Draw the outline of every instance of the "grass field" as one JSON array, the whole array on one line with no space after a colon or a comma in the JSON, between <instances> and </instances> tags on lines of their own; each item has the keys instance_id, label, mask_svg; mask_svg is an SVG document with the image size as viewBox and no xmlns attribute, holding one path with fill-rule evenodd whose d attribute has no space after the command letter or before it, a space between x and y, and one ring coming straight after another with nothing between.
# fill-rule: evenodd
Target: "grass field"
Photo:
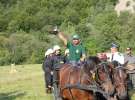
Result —
<instances>
[{"instance_id":1,"label":"grass field","mask_svg":"<svg viewBox=\"0 0 135 100\"><path fill-rule=\"evenodd\" d=\"M44 83L43 76L43 72L40 64L35 64L37 65L21 65L15 66L17 72L15 72L11 73L11 67L9 66L0 66L0 100L52 100L52 95L49 95L45 93Z\"/></svg>"},{"instance_id":2,"label":"grass field","mask_svg":"<svg viewBox=\"0 0 135 100\"><path fill-rule=\"evenodd\" d=\"M0 100L53 100L53 98L51 94L49 95L45 93L44 83L43 76L43 72L40 64L37 64L33 65L19 65L15 66L15 70L16 68L17 72L12 72L11 74L11 66L0 66ZM135 100L135 91L131 91L130 94L131 100Z\"/></svg>"}]
</instances>

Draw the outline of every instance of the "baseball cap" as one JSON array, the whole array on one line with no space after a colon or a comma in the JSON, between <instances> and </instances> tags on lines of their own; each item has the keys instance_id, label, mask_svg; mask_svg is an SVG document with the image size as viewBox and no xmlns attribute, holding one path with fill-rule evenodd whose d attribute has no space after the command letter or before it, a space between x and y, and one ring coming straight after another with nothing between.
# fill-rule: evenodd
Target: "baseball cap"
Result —
<instances>
[{"instance_id":1,"label":"baseball cap","mask_svg":"<svg viewBox=\"0 0 135 100\"><path fill-rule=\"evenodd\" d=\"M72 37L72 39L80 39L80 36L78 34L74 34Z\"/></svg>"},{"instance_id":2,"label":"baseball cap","mask_svg":"<svg viewBox=\"0 0 135 100\"><path fill-rule=\"evenodd\" d=\"M118 48L119 46L117 44L113 43L111 44L111 48Z\"/></svg>"}]
</instances>

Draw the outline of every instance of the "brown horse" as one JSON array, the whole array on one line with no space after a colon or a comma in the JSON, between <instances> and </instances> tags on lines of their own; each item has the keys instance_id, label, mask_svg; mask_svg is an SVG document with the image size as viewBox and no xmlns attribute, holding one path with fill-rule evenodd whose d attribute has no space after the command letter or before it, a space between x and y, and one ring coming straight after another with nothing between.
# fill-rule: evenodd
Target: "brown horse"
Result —
<instances>
[{"instance_id":1,"label":"brown horse","mask_svg":"<svg viewBox=\"0 0 135 100\"><path fill-rule=\"evenodd\" d=\"M98 66L97 66L100 62L98 58L96 57L89 57L86 61L84 65L79 67L74 67L70 64L64 64L62 68L60 69L59 76L60 78L59 83L61 91L61 95L63 99L64 100L95 100L95 95L94 97L93 89L89 90L78 87L76 86L80 86L83 85L88 86L93 85L93 86L97 84L93 78L93 73L95 73L94 69L98 69L98 76L100 81L99 83L100 83L101 87L102 88L106 91L105 92L110 94L113 93L114 89L109 77L108 72L104 72L106 73L104 75L103 72L101 76L101 72L103 71L98 68L102 68L101 67L103 68L103 64L101 64ZM100 80L104 81L101 83L100 82L102 81ZM71 86L75 85L74 86L74 87ZM101 77L106 77L104 78Z\"/></svg>"},{"instance_id":2,"label":"brown horse","mask_svg":"<svg viewBox=\"0 0 135 100\"><path fill-rule=\"evenodd\" d=\"M113 82L115 86L116 92L118 99L123 100L128 100L128 96L127 81L127 75L125 67L127 64L126 62L124 65L121 65L117 62L115 61L113 62L114 64L112 71L112 74Z\"/></svg>"},{"instance_id":3,"label":"brown horse","mask_svg":"<svg viewBox=\"0 0 135 100\"><path fill-rule=\"evenodd\" d=\"M115 91L114 86L112 80L111 73L111 69L109 68L111 68L109 63L107 62L101 62L101 63L97 65L97 69L96 80L99 85L100 83L100 87L108 94L107 100L115 100L114 95ZM100 99L102 100L106 99L104 98L105 99Z\"/></svg>"}]
</instances>

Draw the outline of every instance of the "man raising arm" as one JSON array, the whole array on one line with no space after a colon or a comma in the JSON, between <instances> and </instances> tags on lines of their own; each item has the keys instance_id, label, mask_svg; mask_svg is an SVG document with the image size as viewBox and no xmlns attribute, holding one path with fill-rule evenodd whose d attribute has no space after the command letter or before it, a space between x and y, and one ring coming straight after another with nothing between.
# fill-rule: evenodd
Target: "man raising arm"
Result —
<instances>
[{"instance_id":1,"label":"man raising arm","mask_svg":"<svg viewBox=\"0 0 135 100\"><path fill-rule=\"evenodd\" d=\"M71 61L75 62L82 61L84 61L85 57L86 59L85 49L82 44L80 38L78 34L74 34L72 37L72 41L70 41L65 37L63 32L58 32L57 30L58 34L57 32L58 37L62 40L64 44L69 50L69 61L73 62Z\"/></svg>"}]
</instances>

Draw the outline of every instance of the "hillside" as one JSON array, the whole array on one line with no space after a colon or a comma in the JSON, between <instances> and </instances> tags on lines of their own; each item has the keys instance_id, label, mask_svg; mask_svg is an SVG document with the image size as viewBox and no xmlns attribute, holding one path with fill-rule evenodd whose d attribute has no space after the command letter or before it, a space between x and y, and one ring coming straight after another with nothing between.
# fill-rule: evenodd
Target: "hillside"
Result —
<instances>
[{"instance_id":1,"label":"hillside","mask_svg":"<svg viewBox=\"0 0 135 100\"><path fill-rule=\"evenodd\" d=\"M117 0L120 1L116 4L115 9L118 15L119 16L120 16L120 12L129 11L127 12L134 13L135 11L135 1L133 0Z\"/></svg>"},{"instance_id":2,"label":"hillside","mask_svg":"<svg viewBox=\"0 0 135 100\"><path fill-rule=\"evenodd\" d=\"M134 43L135 36L134 31L135 33L135 15L127 12L123 12L118 18L117 14L114 10L115 4L119 1L115 0L61 0L0 0L0 58L0 65L8 65L12 63L19 64L27 64L42 63L44 57L44 53L46 49L51 47L56 44L60 44L64 50L65 49L63 45L55 35L49 34L48 30L52 29L56 24L62 32L63 31L69 38L72 34L77 33L80 35L88 55L95 55L97 52L108 51L112 42L117 42L120 46L120 52L124 52L126 47L132 47L135 53L135 41Z\"/></svg>"}]
</instances>

